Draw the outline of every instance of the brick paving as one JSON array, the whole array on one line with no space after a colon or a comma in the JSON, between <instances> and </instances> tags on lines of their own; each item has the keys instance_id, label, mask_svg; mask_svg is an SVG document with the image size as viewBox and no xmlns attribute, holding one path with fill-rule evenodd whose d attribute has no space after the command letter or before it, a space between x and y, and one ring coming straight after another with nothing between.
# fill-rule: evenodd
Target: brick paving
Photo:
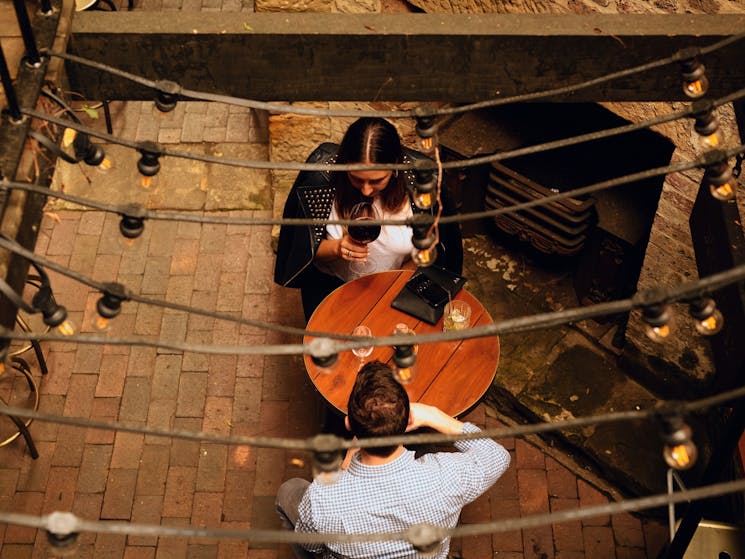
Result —
<instances>
[{"instance_id":1,"label":"brick paving","mask_svg":"<svg viewBox=\"0 0 745 559\"><path fill-rule=\"evenodd\" d=\"M70 511L86 519L180 526L239 528L279 528L273 500L280 482L292 476L310 476L309 455L300 452L196 442L35 422L30 428L41 456L33 461L21 439L0 448L0 510L39 515L57 510ZM316 435L323 423L323 410L298 356L224 356L141 347L84 345L58 342L42 344L50 375L43 378L35 371L41 393L40 410L46 413L170 429L228 435L260 435L298 438ZM142 239L133 247L121 246L117 215L49 209L42 222L36 252L99 281L118 281L144 296L237 316L303 327L298 292L273 285L270 228L148 221ZM452 551L466 559L596 559L654 559L668 535L664 524L626 514L453 540ZM561 464L522 439L501 440L513 456L512 466L491 490L463 511L461 523L478 523L607 503L605 496ZM267 116L246 109L195 102L179 103L175 111L153 118L152 103L111 102L114 134L131 139L170 143L267 142ZM292 551L284 545L169 537L81 534L75 557L119 559L290 559ZM140 336L174 342L259 345L297 342L288 335L128 301L114 322L110 336ZM91 332L98 294L70 279L50 272L54 293L83 332ZM46 535L34 529L0 524L0 559L47 558ZM253 11L253 2L244 0L137 0L135 9ZM482 404L466 418L487 429L501 425ZM5 374L0 377L0 397L24 388ZM215 215L269 216L270 209L219 213ZM85 122L103 129L103 118ZM30 351L24 357L35 363Z\"/></svg>"},{"instance_id":2,"label":"brick paving","mask_svg":"<svg viewBox=\"0 0 745 559\"><path fill-rule=\"evenodd\" d=\"M203 527L278 528L272 502L279 484L289 476L309 476L308 456L298 452L205 443L38 423L30 427L41 456L33 461L20 440L0 449L0 498L2 509L36 515L67 509L88 519ZM234 435L311 436L320 430L324 414L298 356L217 356L140 347L79 345L56 342L43 344L50 375L39 379L42 412L156 427ZM125 249L108 237L115 231L118 217L95 212L49 211L41 224L37 252L99 280L118 280L146 295L248 318L260 318L287 325L303 326L297 292L272 285L269 228L180 225L148 221L142 244ZM453 550L466 558L654 558L666 535L664 525L625 514L453 541ZM501 440L514 456L512 468L488 493L464 510L461 522L472 523L564 510L607 502L603 494L524 440ZM294 341L287 335L136 303L125 303L110 336L157 336L172 341L206 343L276 344ZM82 534L77 557L279 559L292 557L287 546L165 537ZM53 272L51 277L56 296L84 332L90 332L97 293ZM46 557L45 535L27 527L1 526L0 559ZM500 425L481 405L467 419L487 428ZM239 215L265 215L248 211Z\"/></svg>"}]
</instances>

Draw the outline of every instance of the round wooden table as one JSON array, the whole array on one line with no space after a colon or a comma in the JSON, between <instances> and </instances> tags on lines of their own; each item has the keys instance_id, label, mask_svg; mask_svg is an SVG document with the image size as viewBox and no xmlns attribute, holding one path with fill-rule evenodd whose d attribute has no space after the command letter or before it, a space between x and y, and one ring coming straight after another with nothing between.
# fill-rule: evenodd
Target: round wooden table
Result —
<instances>
[{"instance_id":1,"label":"round wooden table","mask_svg":"<svg viewBox=\"0 0 745 559\"><path fill-rule=\"evenodd\" d=\"M453 417L464 414L477 404L492 382L497 370L500 349L498 336L456 341L419 344L417 355L417 371L415 379L405 387L411 401L435 405ZM351 333L356 325L365 324L371 329L373 337L391 336L396 323L405 323L417 334L442 332L442 318L434 326L391 307L391 303L414 272L409 269L375 273L346 283L327 296L318 307L308 322L307 329L318 332ZM346 414L347 403L361 361L350 351L340 353L335 373L324 373L312 361L309 355L304 356L305 366L312 381L326 400L340 412ZM454 298L466 300L472 308L471 327L493 323L489 314L474 296L463 289ZM388 346L376 347L366 361L378 360L392 363L393 348ZM305 343L314 338L305 335Z\"/></svg>"}]
</instances>

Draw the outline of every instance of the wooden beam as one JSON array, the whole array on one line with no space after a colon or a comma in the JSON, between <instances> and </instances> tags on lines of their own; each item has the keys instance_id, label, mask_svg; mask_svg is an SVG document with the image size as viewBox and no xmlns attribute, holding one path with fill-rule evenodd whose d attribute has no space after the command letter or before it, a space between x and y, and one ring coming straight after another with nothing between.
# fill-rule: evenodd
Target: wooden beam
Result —
<instances>
[{"instance_id":1,"label":"wooden beam","mask_svg":"<svg viewBox=\"0 0 745 559\"><path fill-rule=\"evenodd\" d=\"M187 88L263 100L380 100L469 102L554 88L579 82L669 56L685 46L706 46L745 29L745 15L476 15L388 14L362 15L338 14L220 13L76 12L69 52L153 79L173 80ZM560 97L560 101L670 101L683 99L678 66L674 64ZM67 67L73 88L91 99L149 99L153 95L146 87L68 62ZM712 97L745 87L745 41L739 41L703 58L711 84Z\"/></svg>"}]
</instances>

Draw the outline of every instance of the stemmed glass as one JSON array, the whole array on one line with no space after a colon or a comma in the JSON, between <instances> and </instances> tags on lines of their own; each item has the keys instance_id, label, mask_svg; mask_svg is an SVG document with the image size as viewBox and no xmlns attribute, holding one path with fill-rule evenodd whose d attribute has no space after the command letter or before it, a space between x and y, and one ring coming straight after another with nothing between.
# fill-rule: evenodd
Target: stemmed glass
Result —
<instances>
[{"instance_id":1,"label":"stemmed glass","mask_svg":"<svg viewBox=\"0 0 745 559\"><path fill-rule=\"evenodd\" d=\"M371 201L363 201L353 206L349 218L357 223L348 226L347 233L352 240L361 245L367 245L375 240L379 237L382 227L378 224L370 224L365 222L379 219L379 213ZM361 276L376 272L376 263L368 258L366 262L356 261L350 263L350 270L356 275Z\"/></svg>"},{"instance_id":2,"label":"stemmed glass","mask_svg":"<svg viewBox=\"0 0 745 559\"><path fill-rule=\"evenodd\" d=\"M352 349L353 354L358 357L360 361L360 365L358 370L361 369L365 362L365 358L369 356L373 350L373 346L367 347L360 347ZM365 337L371 337L372 335L370 328L364 325L358 325L353 329L352 335L356 336Z\"/></svg>"}]
</instances>

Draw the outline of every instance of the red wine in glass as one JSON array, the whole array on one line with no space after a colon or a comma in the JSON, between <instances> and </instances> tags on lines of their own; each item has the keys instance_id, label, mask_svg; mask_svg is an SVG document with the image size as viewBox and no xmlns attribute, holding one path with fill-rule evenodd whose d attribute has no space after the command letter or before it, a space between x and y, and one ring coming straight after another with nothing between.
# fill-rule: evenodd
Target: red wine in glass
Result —
<instances>
[{"instance_id":1,"label":"red wine in glass","mask_svg":"<svg viewBox=\"0 0 745 559\"><path fill-rule=\"evenodd\" d=\"M381 232L381 226L378 224L368 224L366 222L378 219L378 213L371 202L360 202L353 207L349 217L357 223L348 226L347 231L351 239L357 243L365 246L378 238ZM355 261L350 264L350 270L356 274L361 275L370 274L376 270L376 264L369 260L366 262Z\"/></svg>"},{"instance_id":2,"label":"red wine in glass","mask_svg":"<svg viewBox=\"0 0 745 559\"><path fill-rule=\"evenodd\" d=\"M348 232L351 238L356 242L360 244L368 244L379 237L381 230L381 225L372 225L356 224L348 226ZM372 220L372 218L357 218L358 221Z\"/></svg>"}]
</instances>

